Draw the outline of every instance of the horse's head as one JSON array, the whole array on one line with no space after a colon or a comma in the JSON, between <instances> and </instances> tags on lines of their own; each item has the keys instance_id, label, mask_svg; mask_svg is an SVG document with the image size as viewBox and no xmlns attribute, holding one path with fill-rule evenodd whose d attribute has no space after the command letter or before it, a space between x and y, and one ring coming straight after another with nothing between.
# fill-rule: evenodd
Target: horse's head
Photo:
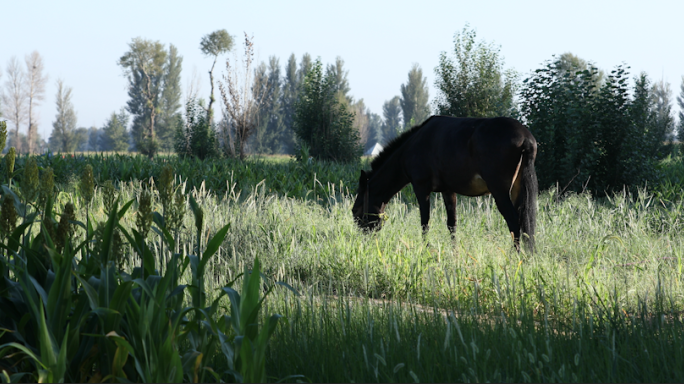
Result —
<instances>
[{"instance_id":1,"label":"horse's head","mask_svg":"<svg viewBox=\"0 0 684 384\"><path fill-rule=\"evenodd\" d=\"M359 186L356 199L352 209L352 213L355 221L360 228L370 230L378 230L381 228L384 216L385 203L376 201L371 197L368 184L369 175L364 171L362 169L359 181Z\"/></svg>"}]
</instances>

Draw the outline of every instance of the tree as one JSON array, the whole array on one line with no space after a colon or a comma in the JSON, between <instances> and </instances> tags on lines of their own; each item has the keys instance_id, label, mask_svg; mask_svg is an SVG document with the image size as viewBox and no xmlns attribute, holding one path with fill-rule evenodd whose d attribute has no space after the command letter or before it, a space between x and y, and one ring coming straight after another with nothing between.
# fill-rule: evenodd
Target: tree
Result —
<instances>
[{"instance_id":1,"label":"tree","mask_svg":"<svg viewBox=\"0 0 684 384\"><path fill-rule=\"evenodd\" d=\"M282 152L282 144L281 139L284 135L285 126L281 113L282 93L279 60L274 56L269 57L269 64L261 63L255 71L255 79L253 91L257 97L263 94L263 102L258 115L258 123L252 146L254 152L268 154Z\"/></svg>"},{"instance_id":2,"label":"tree","mask_svg":"<svg viewBox=\"0 0 684 384\"><path fill-rule=\"evenodd\" d=\"M212 107L215 100L214 95L214 87L213 72L218 56L229 52L233 46L233 37L229 35L225 29L221 29L204 36L201 40L200 45L200 50L206 55L214 58L211 68L209 72L211 91L210 89L209 103L206 109L208 121L211 125L213 121L213 111Z\"/></svg>"},{"instance_id":3,"label":"tree","mask_svg":"<svg viewBox=\"0 0 684 384\"><path fill-rule=\"evenodd\" d=\"M89 136L89 129L84 127L78 127L74 132L74 140L75 146L74 151L80 152L84 152L88 150Z\"/></svg>"},{"instance_id":4,"label":"tree","mask_svg":"<svg viewBox=\"0 0 684 384\"><path fill-rule=\"evenodd\" d=\"M350 105L349 109L353 115L353 127L359 136L359 143L364 150L369 144L369 140L371 136L371 132L369 126L370 121L369 116L366 112L366 107L362 98L360 100ZM343 94L338 90L336 93L340 103L348 103L348 99L344 98ZM337 80L332 73L331 75L335 83ZM333 85L333 89L336 89L335 85Z\"/></svg>"},{"instance_id":5,"label":"tree","mask_svg":"<svg viewBox=\"0 0 684 384\"><path fill-rule=\"evenodd\" d=\"M617 67L602 81L598 69L590 64L583 71L569 72L560 60L552 60L526 80L521 94L523 118L538 142L536 166L540 187L559 186L561 193L567 190L580 192L587 189L600 195L629 186L640 186L657 176L657 163L661 156L664 136L657 129L655 100L652 96L650 82L643 72L635 81L633 88L629 88L627 68L621 66Z\"/></svg>"},{"instance_id":6,"label":"tree","mask_svg":"<svg viewBox=\"0 0 684 384\"><path fill-rule=\"evenodd\" d=\"M159 118L157 126L159 146L161 150L169 152L174 150L174 137L176 129L176 124L182 116L180 112L182 92L181 87L181 75L183 58L178 53L178 49L170 43L168 51L168 57L165 68L163 78L163 89L161 94Z\"/></svg>"},{"instance_id":7,"label":"tree","mask_svg":"<svg viewBox=\"0 0 684 384\"><path fill-rule=\"evenodd\" d=\"M563 77L568 76L574 78L574 82L583 81L583 71L589 70L589 63L585 60L569 52L567 52L560 55L555 61L555 65L558 71L559 76ZM592 73L592 82L598 87L604 84L605 76L605 72L599 69L598 71Z\"/></svg>"},{"instance_id":8,"label":"tree","mask_svg":"<svg viewBox=\"0 0 684 384\"><path fill-rule=\"evenodd\" d=\"M202 160L207 158L218 157L220 154L218 147L218 143L213 125L209 123L207 114L205 109L194 100L191 99L186 105L186 115L185 124L179 124L176 132L175 141L175 149L177 154L182 157L196 157Z\"/></svg>"},{"instance_id":9,"label":"tree","mask_svg":"<svg viewBox=\"0 0 684 384\"><path fill-rule=\"evenodd\" d=\"M136 37L129 45L129 50L120 58L119 63L128 79L129 83L129 89L128 93L131 99L127 103L127 109L134 116L132 129L133 139L137 149L142 153L152 158L157 151L158 145L155 129L157 115L160 102L160 96L164 86L165 65L167 61L167 53L160 42L147 40Z\"/></svg>"},{"instance_id":10,"label":"tree","mask_svg":"<svg viewBox=\"0 0 684 384\"><path fill-rule=\"evenodd\" d=\"M129 135L127 129L129 120L129 116L126 112L125 108L121 108L118 114L113 111L109 118L105 123L102 129L99 146L101 151L108 151L123 152L128 150L129 146Z\"/></svg>"},{"instance_id":11,"label":"tree","mask_svg":"<svg viewBox=\"0 0 684 384\"><path fill-rule=\"evenodd\" d=\"M101 150L100 146L101 138L103 131L98 128L93 126L88 130L88 134L87 151L99 151Z\"/></svg>"},{"instance_id":12,"label":"tree","mask_svg":"<svg viewBox=\"0 0 684 384\"><path fill-rule=\"evenodd\" d=\"M37 131L37 114L34 108L39 106L41 101L44 99L45 87L48 77L43 75L44 66L42 58L37 51L34 51L25 57L25 61L27 69L26 83L26 87L28 102L28 118L29 122L27 135L28 139L28 153L35 153L35 138Z\"/></svg>"},{"instance_id":13,"label":"tree","mask_svg":"<svg viewBox=\"0 0 684 384\"><path fill-rule=\"evenodd\" d=\"M663 141L672 141L674 138L676 128L675 127L675 120L671 108L671 100L672 92L670 84L661 80L661 81L654 83L651 89L651 95L654 99L655 106L654 107L654 125L652 134L654 138Z\"/></svg>"},{"instance_id":14,"label":"tree","mask_svg":"<svg viewBox=\"0 0 684 384\"><path fill-rule=\"evenodd\" d=\"M60 152L70 152L75 150L77 144L75 134L77 119L71 100L72 94L72 88L65 86L60 78L57 82L58 89L56 99L57 114L53 123L53 130L49 139L49 146L53 151Z\"/></svg>"},{"instance_id":15,"label":"tree","mask_svg":"<svg viewBox=\"0 0 684 384\"><path fill-rule=\"evenodd\" d=\"M366 115L368 118L368 125L369 137L364 152L376 143L383 143L384 140L383 135L383 122L381 116L375 113L372 113L370 109L366 110Z\"/></svg>"},{"instance_id":16,"label":"tree","mask_svg":"<svg viewBox=\"0 0 684 384\"><path fill-rule=\"evenodd\" d=\"M349 104L352 104L352 100L348 93L350 89L348 81L348 71L344 69L344 61L339 55L336 59L335 64L328 64L326 71L326 75L332 79L332 90L340 95L345 98Z\"/></svg>"},{"instance_id":17,"label":"tree","mask_svg":"<svg viewBox=\"0 0 684 384\"><path fill-rule=\"evenodd\" d=\"M5 83L3 91L0 98L2 99L3 114L7 117L14 127L14 134L10 136L8 146L14 146L19 153L22 149L19 133L20 126L25 122L27 115L25 74L16 57L12 57L8 62L6 71L8 78Z\"/></svg>"},{"instance_id":18,"label":"tree","mask_svg":"<svg viewBox=\"0 0 684 384\"><path fill-rule=\"evenodd\" d=\"M298 83L301 87L308 73L312 69L313 63L310 54L306 53L302 57L297 74L297 79Z\"/></svg>"},{"instance_id":19,"label":"tree","mask_svg":"<svg viewBox=\"0 0 684 384\"><path fill-rule=\"evenodd\" d=\"M224 154L244 160L247 154L247 143L251 136L256 131L259 110L263 102L265 94L254 92L254 80L251 66L254 53L252 38L245 34L245 48L243 60L244 73L236 66L231 66L230 60L226 60L226 73L223 77L224 81L218 82L224 105L224 121L222 125L222 137Z\"/></svg>"},{"instance_id":20,"label":"tree","mask_svg":"<svg viewBox=\"0 0 684 384\"><path fill-rule=\"evenodd\" d=\"M684 76L682 76L682 81L680 87L680 95L677 96L677 103L679 107L678 118L678 123L676 131L677 138L680 143L680 148L682 148L682 143L684 143Z\"/></svg>"},{"instance_id":21,"label":"tree","mask_svg":"<svg viewBox=\"0 0 684 384\"><path fill-rule=\"evenodd\" d=\"M384 143L387 144L401 132L402 128L401 106L400 97L396 96L383 104L383 115L382 134Z\"/></svg>"},{"instance_id":22,"label":"tree","mask_svg":"<svg viewBox=\"0 0 684 384\"><path fill-rule=\"evenodd\" d=\"M363 151L359 143L360 138L358 132L353 128L354 115L348 108L347 103L341 101L339 97L336 80L329 72L323 77L322 65L319 58L313 65L305 78L301 93L296 106L294 129L300 145L306 145L311 155L318 159L338 161L356 161Z\"/></svg>"},{"instance_id":23,"label":"tree","mask_svg":"<svg viewBox=\"0 0 684 384\"><path fill-rule=\"evenodd\" d=\"M311 68L311 56L306 52L303 56L298 70L296 59L293 53L289 58L285 70L285 74L282 85L281 108L281 114L284 127L280 139L281 153L292 153L295 146L295 142L294 123L296 111L296 103L298 99L303 80L308 72Z\"/></svg>"},{"instance_id":24,"label":"tree","mask_svg":"<svg viewBox=\"0 0 684 384\"><path fill-rule=\"evenodd\" d=\"M402 96L400 102L404 118L404 122L407 127L411 124L415 125L420 124L428 118L430 114L430 110L428 105L429 93L427 82L427 78L423 76L422 70L418 64L414 64L408 74L408 80L406 84L402 84L400 88Z\"/></svg>"},{"instance_id":25,"label":"tree","mask_svg":"<svg viewBox=\"0 0 684 384\"><path fill-rule=\"evenodd\" d=\"M480 117L511 116L515 115L516 109L514 101L514 96L517 90L517 81L518 75L514 70L503 70L504 61L500 56L500 47L494 47L492 43L476 42L476 32L466 26L461 33L456 33L454 40L454 59L445 52L440 53L439 65L436 69L436 78L435 85L439 93L434 103L437 114L461 117Z\"/></svg>"}]
</instances>

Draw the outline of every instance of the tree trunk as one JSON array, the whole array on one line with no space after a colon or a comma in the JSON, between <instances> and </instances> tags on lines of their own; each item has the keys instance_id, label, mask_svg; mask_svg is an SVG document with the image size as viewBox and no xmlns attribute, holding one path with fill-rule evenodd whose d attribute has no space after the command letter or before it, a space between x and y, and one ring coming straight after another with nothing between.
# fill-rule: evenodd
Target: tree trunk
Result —
<instances>
[{"instance_id":1,"label":"tree trunk","mask_svg":"<svg viewBox=\"0 0 684 384\"><path fill-rule=\"evenodd\" d=\"M209 101L207 109L207 120L210 126L213 122L213 111L212 106L215 100L214 95L214 91L213 72L216 61L218 56L215 56L215 59L209 72L211 91L210 89L210 94Z\"/></svg>"},{"instance_id":2,"label":"tree trunk","mask_svg":"<svg viewBox=\"0 0 684 384\"><path fill-rule=\"evenodd\" d=\"M151 81L150 77L143 66L142 71L147 81L146 91L144 96L149 104L150 110L150 124L149 129L146 135L150 141L148 143L147 154L151 160L154 156L156 151L155 135L154 124L155 124L156 110L154 100L152 96L151 85Z\"/></svg>"},{"instance_id":3,"label":"tree trunk","mask_svg":"<svg viewBox=\"0 0 684 384\"><path fill-rule=\"evenodd\" d=\"M28 113L29 121L27 134L28 148L28 153L32 155L35 151L34 144L34 131L32 115L33 98L29 96L29 109Z\"/></svg>"}]
</instances>

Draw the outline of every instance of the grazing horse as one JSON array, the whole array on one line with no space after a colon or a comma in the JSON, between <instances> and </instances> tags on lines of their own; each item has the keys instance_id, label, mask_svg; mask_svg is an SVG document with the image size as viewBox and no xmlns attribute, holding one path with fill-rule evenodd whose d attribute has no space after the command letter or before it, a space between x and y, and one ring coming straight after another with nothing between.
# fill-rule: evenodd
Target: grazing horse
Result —
<instances>
[{"instance_id":1,"label":"grazing horse","mask_svg":"<svg viewBox=\"0 0 684 384\"><path fill-rule=\"evenodd\" d=\"M526 127L515 119L502 117L494 118L458 118L442 116L432 116L422 124L414 127L393 140L371 163L371 172L361 171L356 199L352 211L356 223L363 229L378 230L381 226L385 208L390 199L407 184L411 183L419 204L423 233L427 234L430 211L430 194L441 191L447 212L447 226L453 237L456 223L456 195L477 196L491 193L511 232L515 247L519 252L521 231L526 234L524 238L529 250L533 252L538 186L534 165L537 149L536 140Z\"/></svg>"}]
</instances>

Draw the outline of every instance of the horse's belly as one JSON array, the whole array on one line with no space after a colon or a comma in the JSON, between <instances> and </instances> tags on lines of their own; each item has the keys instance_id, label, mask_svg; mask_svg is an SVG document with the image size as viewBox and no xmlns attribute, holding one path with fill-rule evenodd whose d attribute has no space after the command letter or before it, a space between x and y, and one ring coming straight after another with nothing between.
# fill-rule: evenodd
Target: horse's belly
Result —
<instances>
[{"instance_id":1,"label":"horse's belly","mask_svg":"<svg viewBox=\"0 0 684 384\"><path fill-rule=\"evenodd\" d=\"M482 178L479 174L475 174L467 185L464 191L459 193L468 196L479 196L490 193L486 182Z\"/></svg>"}]
</instances>

